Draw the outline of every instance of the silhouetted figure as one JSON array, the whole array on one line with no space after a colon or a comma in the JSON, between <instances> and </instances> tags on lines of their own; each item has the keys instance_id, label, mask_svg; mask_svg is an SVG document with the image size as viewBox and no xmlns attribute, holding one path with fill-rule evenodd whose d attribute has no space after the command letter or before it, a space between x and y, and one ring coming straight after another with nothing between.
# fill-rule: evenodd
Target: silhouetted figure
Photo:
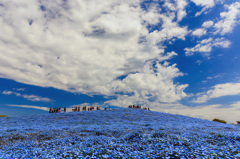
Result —
<instances>
[{"instance_id":1,"label":"silhouetted figure","mask_svg":"<svg viewBox=\"0 0 240 159\"><path fill-rule=\"evenodd\" d=\"M141 109L141 105L137 105L136 108Z\"/></svg>"},{"instance_id":2,"label":"silhouetted figure","mask_svg":"<svg viewBox=\"0 0 240 159\"><path fill-rule=\"evenodd\" d=\"M66 112L66 107L64 107L64 112Z\"/></svg>"}]
</instances>

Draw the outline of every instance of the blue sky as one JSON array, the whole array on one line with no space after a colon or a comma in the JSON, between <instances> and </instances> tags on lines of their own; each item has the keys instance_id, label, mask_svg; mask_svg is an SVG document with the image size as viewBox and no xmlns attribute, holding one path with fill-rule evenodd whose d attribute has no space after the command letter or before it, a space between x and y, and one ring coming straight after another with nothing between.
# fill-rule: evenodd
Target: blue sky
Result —
<instances>
[{"instance_id":1,"label":"blue sky","mask_svg":"<svg viewBox=\"0 0 240 159\"><path fill-rule=\"evenodd\" d=\"M134 0L130 1L108 0L103 2L99 0L63 1L53 2L46 0L37 1L29 0L21 0L17 2L9 0L2 0L0 6L0 113L11 116L16 115L39 114L46 113L49 107L71 107L77 105L92 105L105 107L109 106L126 107L130 104L140 104L156 111L186 115L206 119L220 118L232 123L240 119L240 59L239 55L240 45L240 1L212 0L170 0L148 1Z\"/></svg>"}]
</instances>

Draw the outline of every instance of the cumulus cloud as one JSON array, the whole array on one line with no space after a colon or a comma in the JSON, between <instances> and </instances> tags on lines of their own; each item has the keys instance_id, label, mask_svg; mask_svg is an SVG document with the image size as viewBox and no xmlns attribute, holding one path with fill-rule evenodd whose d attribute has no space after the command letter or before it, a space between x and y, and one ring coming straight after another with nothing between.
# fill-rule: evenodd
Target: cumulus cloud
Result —
<instances>
[{"instance_id":1,"label":"cumulus cloud","mask_svg":"<svg viewBox=\"0 0 240 159\"><path fill-rule=\"evenodd\" d=\"M173 79L181 75L176 65L163 65L157 64L156 67L150 67L148 61L156 60L160 63L173 57L177 53L165 53L164 48L164 42L179 39L184 40L188 32L187 27L178 25L178 22L186 15L185 8L187 4L187 0L175 1L171 2L175 9L162 12L162 6L158 6L155 2L147 3L145 9L141 8L141 0L124 1L114 0L101 1L99 0L91 1L87 0L61 1L53 2L49 1L23 0L16 1L8 0L2 0L0 12L0 23L1 27L0 34L0 77L3 78L13 79L19 82L46 87L52 87L72 92L79 92L90 95L97 94L109 96L118 96L120 92L139 94L147 100L166 101L174 101L179 100L186 95L183 91L186 85L174 84ZM32 95L21 96L30 100L48 100ZM162 27L158 30L150 30L157 25ZM165 95L160 95L165 93L165 89L171 91ZM163 89L159 85L170 85ZM122 80L119 79L123 76L127 76ZM155 89L152 83L157 84ZM147 96L154 96L151 99ZM136 81L135 85L132 81ZM126 85L130 85L128 89Z\"/></svg>"},{"instance_id":2,"label":"cumulus cloud","mask_svg":"<svg viewBox=\"0 0 240 159\"><path fill-rule=\"evenodd\" d=\"M219 38L215 39L215 40L213 44L213 46L218 47L224 48L228 48L231 44L231 42L230 41L225 39L226 38Z\"/></svg>"},{"instance_id":3,"label":"cumulus cloud","mask_svg":"<svg viewBox=\"0 0 240 159\"><path fill-rule=\"evenodd\" d=\"M231 33L239 20L240 10L240 3L238 2L233 2L233 3L229 5L225 5L225 7L226 11L220 13L220 20L215 19L217 20L212 21L212 20L205 21L202 25L202 27L194 30L191 35L200 38L204 35L210 36L208 37L210 38L198 40L195 46L191 48L190 47L186 48L185 49L185 55L190 56L197 52L201 53L205 56L210 56L210 54L214 47L222 48L226 48L230 47L231 43L231 42L223 36L226 35L224 34ZM194 3L199 6L204 6L203 10L202 11L207 8L211 8L217 4L218 3L223 3L223 1L213 1L215 0L209 1L205 1L193 0ZM213 22L216 21L215 23Z\"/></svg>"},{"instance_id":4,"label":"cumulus cloud","mask_svg":"<svg viewBox=\"0 0 240 159\"><path fill-rule=\"evenodd\" d=\"M213 48L213 47L228 48L231 44L232 43L228 40L224 38L217 38L215 39L211 38L207 38L209 39L204 39L200 41L197 42L197 45L191 48L185 48L185 53L187 56L191 56L195 53L201 53L205 56L209 56Z\"/></svg>"},{"instance_id":5,"label":"cumulus cloud","mask_svg":"<svg viewBox=\"0 0 240 159\"><path fill-rule=\"evenodd\" d=\"M175 102L187 96L183 91L188 85L184 85L174 84L172 79L179 76L184 75L176 67L176 65L170 65L166 62L163 64L156 64L153 69L152 62L145 66L144 72L140 73L131 74L121 81L115 81L113 85L113 90L117 92L120 90L125 94L129 95L118 95L117 99L112 100L105 102L118 106L128 105L131 103L145 103L149 101L154 102Z\"/></svg>"},{"instance_id":6,"label":"cumulus cloud","mask_svg":"<svg viewBox=\"0 0 240 159\"><path fill-rule=\"evenodd\" d=\"M198 94L198 98L192 101L195 103L204 103L212 99L221 97L225 96L236 95L240 95L240 83L227 83L223 84L219 84L212 87L212 89L206 92L205 92Z\"/></svg>"},{"instance_id":7,"label":"cumulus cloud","mask_svg":"<svg viewBox=\"0 0 240 159\"><path fill-rule=\"evenodd\" d=\"M198 6L203 7L201 11L196 13L195 16L198 16L202 14L203 13L209 12L207 11L215 6L215 5L219 3L222 3L226 0L190 0Z\"/></svg>"},{"instance_id":8,"label":"cumulus cloud","mask_svg":"<svg viewBox=\"0 0 240 159\"><path fill-rule=\"evenodd\" d=\"M197 29L192 32L192 35L195 36L201 37L202 36L206 34L208 32L204 29L200 28L201 29Z\"/></svg>"},{"instance_id":9,"label":"cumulus cloud","mask_svg":"<svg viewBox=\"0 0 240 159\"><path fill-rule=\"evenodd\" d=\"M215 1L213 0L190 0L193 2L198 6L200 6L209 7L209 8L214 6L215 5Z\"/></svg>"},{"instance_id":10,"label":"cumulus cloud","mask_svg":"<svg viewBox=\"0 0 240 159\"><path fill-rule=\"evenodd\" d=\"M187 15L186 11L185 7L186 9L187 4L188 4L186 0L175 0L177 4L177 10L178 8L177 13L177 20L180 21Z\"/></svg>"},{"instance_id":11,"label":"cumulus cloud","mask_svg":"<svg viewBox=\"0 0 240 159\"><path fill-rule=\"evenodd\" d=\"M209 9L215 6L215 1L213 0L190 0L193 2L198 6L200 6L204 8L199 12L196 13L195 16L198 16L205 12Z\"/></svg>"},{"instance_id":12,"label":"cumulus cloud","mask_svg":"<svg viewBox=\"0 0 240 159\"><path fill-rule=\"evenodd\" d=\"M187 4L188 4L186 0L173 0L176 2L174 3L173 4L171 0L165 0L164 2L164 6L170 10L173 11L175 11L177 15L177 21L181 21L187 14L186 12L186 8Z\"/></svg>"},{"instance_id":13,"label":"cumulus cloud","mask_svg":"<svg viewBox=\"0 0 240 159\"><path fill-rule=\"evenodd\" d=\"M224 35L228 33L231 33L233 29L238 21L240 16L240 2L236 2L229 5L225 5L225 8L228 10L225 12L223 12L219 15L221 16L221 20L217 22L214 26L214 27L216 30L216 32L214 33Z\"/></svg>"},{"instance_id":14,"label":"cumulus cloud","mask_svg":"<svg viewBox=\"0 0 240 159\"><path fill-rule=\"evenodd\" d=\"M187 27L186 26L182 27L179 26L178 22L177 22L173 20L177 17L174 16L176 15L171 12L167 14L159 14L162 24L162 29L160 30L155 30L146 35L146 39L148 46L149 44L154 47L152 49L157 49L156 46L156 44L162 44L162 43L167 41L169 42L173 40L178 39L185 40L185 37L188 33ZM159 48L159 46L158 46L158 51L160 51Z\"/></svg>"},{"instance_id":15,"label":"cumulus cloud","mask_svg":"<svg viewBox=\"0 0 240 159\"><path fill-rule=\"evenodd\" d=\"M205 28L209 28L213 26L214 24L214 22L212 21L207 21L205 22L201 25Z\"/></svg>"},{"instance_id":16,"label":"cumulus cloud","mask_svg":"<svg viewBox=\"0 0 240 159\"><path fill-rule=\"evenodd\" d=\"M23 94L15 92L9 91L3 91L2 94L7 95L12 95L12 94L19 97L22 97L28 100L36 102L51 102L52 100L46 97L43 97L35 95L31 95Z\"/></svg>"}]
</instances>

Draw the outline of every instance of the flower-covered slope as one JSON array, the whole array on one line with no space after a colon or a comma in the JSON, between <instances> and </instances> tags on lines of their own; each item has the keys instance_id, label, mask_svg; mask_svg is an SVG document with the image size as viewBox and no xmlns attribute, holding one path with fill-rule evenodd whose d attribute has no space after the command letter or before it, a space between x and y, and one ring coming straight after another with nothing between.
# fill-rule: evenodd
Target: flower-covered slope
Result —
<instances>
[{"instance_id":1,"label":"flower-covered slope","mask_svg":"<svg viewBox=\"0 0 240 159\"><path fill-rule=\"evenodd\" d=\"M239 127L235 125L223 124L205 120L198 119L182 116L144 110L132 109L115 109L117 110L95 111L51 114L44 115L0 118L0 124L1 128L0 133L0 158L212 158L216 157L223 158L240 158L240 138Z\"/></svg>"}]
</instances>

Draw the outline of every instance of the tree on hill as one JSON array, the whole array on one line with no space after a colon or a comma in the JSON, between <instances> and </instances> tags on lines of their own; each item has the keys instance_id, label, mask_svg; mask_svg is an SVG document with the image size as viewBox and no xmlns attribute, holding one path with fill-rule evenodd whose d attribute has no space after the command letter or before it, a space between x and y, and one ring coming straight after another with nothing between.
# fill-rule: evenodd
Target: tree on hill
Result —
<instances>
[{"instance_id":1,"label":"tree on hill","mask_svg":"<svg viewBox=\"0 0 240 159\"><path fill-rule=\"evenodd\" d=\"M225 124L228 123L224 120L219 119L216 118L212 120L216 122L225 123Z\"/></svg>"},{"instance_id":2,"label":"tree on hill","mask_svg":"<svg viewBox=\"0 0 240 159\"><path fill-rule=\"evenodd\" d=\"M0 117L9 117L6 115L0 115Z\"/></svg>"}]
</instances>

